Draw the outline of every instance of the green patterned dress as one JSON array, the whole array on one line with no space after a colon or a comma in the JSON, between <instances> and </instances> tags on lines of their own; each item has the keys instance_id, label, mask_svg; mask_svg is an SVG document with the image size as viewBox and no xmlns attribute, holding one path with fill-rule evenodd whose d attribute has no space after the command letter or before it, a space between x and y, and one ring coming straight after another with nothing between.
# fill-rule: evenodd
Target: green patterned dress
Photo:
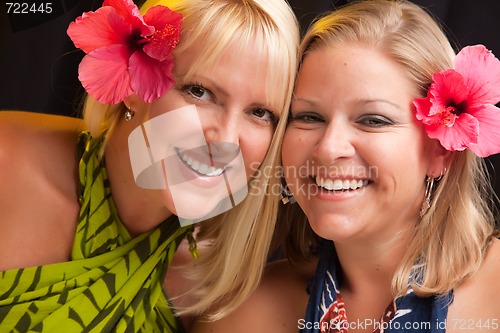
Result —
<instances>
[{"instance_id":1,"label":"green patterned dress","mask_svg":"<svg viewBox=\"0 0 500 333\"><path fill-rule=\"evenodd\" d=\"M80 157L80 200L81 208L72 253L72 260L67 262L0 272L0 332L65 332L182 332L181 327L171 308L169 301L162 288L164 274L180 242L190 229L180 227L174 215L152 231L132 239L118 217L111 195L104 162L97 157L102 144L102 139L92 139L86 131L79 137Z\"/></svg>"}]
</instances>

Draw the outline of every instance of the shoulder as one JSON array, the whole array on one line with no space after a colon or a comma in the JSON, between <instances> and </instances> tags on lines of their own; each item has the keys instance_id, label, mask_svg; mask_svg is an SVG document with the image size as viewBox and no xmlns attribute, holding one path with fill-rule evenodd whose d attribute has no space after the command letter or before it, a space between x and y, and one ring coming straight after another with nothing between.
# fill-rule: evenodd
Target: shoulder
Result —
<instances>
[{"instance_id":1,"label":"shoulder","mask_svg":"<svg viewBox=\"0 0 500 333\"><path fill-rule=\"evenodd\" d=\"M269 264L260 285L253 295L237 309L221 320L213 322L198 321L194 327L193 333L212 332L230 332L249 333L258 332L263 333L298 332L298 321L304 316L308 300L308 295L306 291L308 280L314 273L316 261L312 260L299 265L293 265L284 260Z\"/></svg>"},{"instance_id":2,"label":"shoulder","mask_svg":"<svg viewBox=\"0 0 500 333\"><path fill-rule=\"evenodd\" d=\"M40 114L27 112L16 112L0 111L0 144L2 148L1 162L9 164L14 160L27 161L31 158L42 158L42 161L56 158L56 161L62 158L65 153L75 150L77 136L84 128L83 121L79 119L53 115Z\"/></svg>"},{"instance_id":3,"label":"shoulder","mask_svg":"<svg viewBox=\"0 0 500 333\"><path fill-rule=\"evenodd\" d=\"M458 324L474 325L474 332L491 332L495 325L494 331L500 328L500 299L498 296L500 292L500 240L494 239L489 246L482 264L478 272L455 290L455 296L454 301L450 308L448 324L454 324L456 331L461 327ZM455 332L454 327L448 327L447 332Z\"/></svg>"},{"instance_id":4,"label":"shoulder","mask_svg":"<svg viewBox=\"0 0 500 333\"><path fill-rule=\"evenodd\" d=\"M0 116L0 163L3 171L0 175L6 181L13 180L19 186L23 181L39 176L53 179L55 183L66 175L69 166L73 166L76 162L76 141L79 134L84 129L83 120L66 117L25 112L11 112L1 111Z\"/></svg>"},{"instance_id":5,"label":"shoulder","mask_svg":"<svg viewBox=\"0 0 500 333\"><path fill-rule=\"evenodd\" d=\"M58 233L68 231L68 217L74 215L75 206L67 203L76 198L76 166L76 142L78 134L83 128L83 121L76 119L58 116L21 112L0 111L0 185L0 210L2 214L0 221L1 232L0 237L0 270L16 267L37 264L35 259L32 263L29 258L36 258L45 247L50 247L50 243L57 239Z\"/></svg>"}]
</instances>

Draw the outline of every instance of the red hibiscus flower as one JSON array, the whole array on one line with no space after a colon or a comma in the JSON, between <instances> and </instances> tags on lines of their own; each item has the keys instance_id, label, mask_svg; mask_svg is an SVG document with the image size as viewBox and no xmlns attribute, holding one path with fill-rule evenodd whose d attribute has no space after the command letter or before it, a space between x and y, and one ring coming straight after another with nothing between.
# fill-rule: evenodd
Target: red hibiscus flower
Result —
<instances>
[{"instance_id":1,"label":"red hibiscus flower","mask_svg":"<svg viewBox=\"0 0 500 333\"><path fill-rule=\"evenodd\" d=\"M83 50L86 54L79 66L79 78L89 95L104 104L116 104L135 93L143 100L149 103L163 95L173 84L171 72L173 68L173 59L172 52L179 40L182 15L171 10L167 7L158 5L150 8L143 17L132 0L105 0L102 7L95 11L85 13L70 24L67 33L77 47Z\"/></svg>"},{"instance_id":2,"label":"red hibiscus flower","mask_svg":"<svg viewBox=\"0 0 500 333\"><path fill-rule=\"evenodd\" d=\"M479 157L485 157L500 152L500 109L494 105L500 101L500 61L488 50L483 45L467 46L459 52L455 59L455 68L436 73L432 77L433 81L428 91L427 97L414 99L413 103L416 108L416 118L422 122L427 133L430 138L438 139L443 147L452 151L459 151L469 148Z\"/></svg>"}]
</instances>

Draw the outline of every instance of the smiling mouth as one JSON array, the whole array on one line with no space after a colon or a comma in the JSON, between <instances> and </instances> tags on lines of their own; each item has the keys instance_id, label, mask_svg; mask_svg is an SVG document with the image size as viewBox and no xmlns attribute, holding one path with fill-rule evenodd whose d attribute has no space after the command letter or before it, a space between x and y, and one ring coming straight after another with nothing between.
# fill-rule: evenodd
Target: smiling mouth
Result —
<instances>
[{"instance_id":1,"label":"smiling mouth","mask_svg":"<svg viewBox=\"0 0 500 333\"><path fill-rule=\"evenodd\" d=\"M216 177L222 175L226 171L224 167L217 168L209 165L195 157L188 154L189 151L180 151L180 148L175 148L176 153L183 163L187 167L194 172L204 177Z\"/></svg>"},{"instance_id":2,"label":"smiling mouth","mask_svg":"<svg viewBox=\"0 0 500 333\"><path fill-rule=\"evenodd\" d=\"M352 180L346 179L342 180L342 179L334 179L324 178L317 176L313 177L315 182L317 186L325 190L330 191L338 192L353 191L358 190L367 186L371 181L364 179L357 179L359 180L351 179Z\"/></svg>"}]
</instances>

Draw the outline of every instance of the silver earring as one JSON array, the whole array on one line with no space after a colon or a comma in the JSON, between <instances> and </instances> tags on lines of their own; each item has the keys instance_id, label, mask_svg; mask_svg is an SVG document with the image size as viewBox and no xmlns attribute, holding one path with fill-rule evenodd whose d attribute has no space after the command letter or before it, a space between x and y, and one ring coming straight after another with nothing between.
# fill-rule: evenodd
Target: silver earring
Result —
<instances>
[{"instance_id":1,"label":"silver earring","mask_svg":"<svg viewBox=\"0 0 500 333\"><path fill-rule=\"evenodd\" d=\"M281 196L280 198L283 204L288 204L286 203L294 204L296 201L292 194L288 188L288 186L282 184L281 187Z\"/></svg>"},{"instance_id":2,"label":"silver earring","mask_svg":"<svg viewBox=\"0 0 500 333\"><path fill-rule=\"evenodd\" d=\"M431 195L433 191L434 186L435 178L434 178L430 176L426 176L426 181L425 196L424 203L425 207L425 211L431 207Z\"/></svg>"},{"instance_id":3,"label":"silver earring","mask_svg":"<svg viewBox=\"0 0 500 333\"><path fill-rule=\"evenodd\" d=\"M126 105L124 105L128 108L127 109L124 114L125 121L129 122L134 116L135 114L136 113L132 110Z\"/></svg>"},{"instance_id":4,"label":"silver earring","mask_svg":"<svg viewBox=\"0 0 500 333\"><path fill-rule=\"evenodd\" d=\"M426 176L426 184L424 200L422 207L421 214L422 216L431 206L431 198L436 182L438 182L442 179L446 172L446 168L443 169L439 177Z\"/></svg>"}]
</instances>

